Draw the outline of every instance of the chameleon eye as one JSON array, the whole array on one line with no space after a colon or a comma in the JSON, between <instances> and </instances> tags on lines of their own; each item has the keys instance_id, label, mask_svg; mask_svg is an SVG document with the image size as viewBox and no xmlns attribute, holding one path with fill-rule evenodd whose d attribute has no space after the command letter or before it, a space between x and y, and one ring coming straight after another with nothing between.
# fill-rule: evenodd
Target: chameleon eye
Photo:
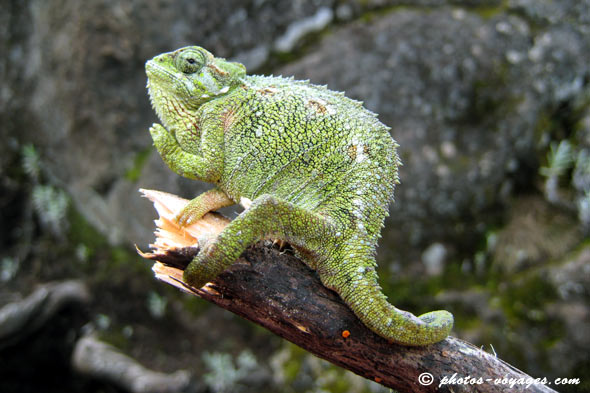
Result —
<instances>
[{"instance_id":1,"label":"chameleon eye","mask_svg":"<svg viewBox=\"0 0 590 393\"><path fill-rule=\"evenodd\" d=\"M176 61L176 65L179 70L186 74L191 74L196 72L200 70L205 63L205 59L204 55L200 52L195 50L187 50L178 54Z\"/></svg>"}]
</instances>

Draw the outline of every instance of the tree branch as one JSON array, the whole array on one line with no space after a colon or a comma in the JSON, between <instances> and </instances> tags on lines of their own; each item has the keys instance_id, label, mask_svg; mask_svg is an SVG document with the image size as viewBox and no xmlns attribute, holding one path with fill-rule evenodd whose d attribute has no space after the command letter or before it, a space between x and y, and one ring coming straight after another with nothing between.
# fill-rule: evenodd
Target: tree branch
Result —
<instances>
[{"instance_id":1,"label":"tree branch","mask_svg":"<svg viewBox=\"0 0 590 393\"><path fill-rule=\"evenodd\" d=\"M198 252L197 235L219 233L229 220L217 214L207 214L203 219L187 228L179 229L172 219L187 201L169 194L148 190L141 190L154 204L161 217L157 220L156 242L152 245L153 253L139 253L144 257L158 261L153 268L157 278L189 293L200 297L260 325L316 355L366 378L402 392L503 392L507 391L554 392L544 384L533 384L534 379L496 357L460 339L450 337L439 343L424 347L406 347L390 343L366 328L334 292L323 286L315 273L291 254L282 252L261 242L247 250L235 264L210 283L199 289L190 287L182 282L183 269ZM444 377L450 378L455 375L454 384L438 385ZM429 375L433 377L431 384L422 384L418 381L428 382ZM465 377L474 378L465 385Z\"/></svg>"}]
</instances>

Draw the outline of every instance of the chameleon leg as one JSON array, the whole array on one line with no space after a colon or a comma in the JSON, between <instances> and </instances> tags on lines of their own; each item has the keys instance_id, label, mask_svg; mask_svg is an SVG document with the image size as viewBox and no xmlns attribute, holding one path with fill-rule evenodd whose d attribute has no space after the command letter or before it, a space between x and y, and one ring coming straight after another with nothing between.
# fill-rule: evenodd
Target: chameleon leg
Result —
<instances>
[{"instance_id":1,"label":"chameleon leg","mask_svg":"<svg viewBox=\"0 0 590 393\"><path fill-rule=\"evenodd\" d=\"M317 269L324 285L336 291L365 325L381 336L393 342L410 346L426 345L443 340L449 333L453 325L453 316L449 312L442 310L430 312L417 317L408 312L398 309L389 303L379 287L377 274L374 268L375 262L371 250L360 250L351 245L356 243L349 242L342 251L342 256L336 256L338 261L328 260L324 262L330 266L340 266L339 270Z\"/></svg>"},{"instance_id":2,"label":"chameleon leg","mask_svg":"<svg viewBox=\"0 0 590 393\"><path fill-rule=\"evenodd\" d=\"M175 218L179 225L184 226L189 225L204 216L207 212L216 210L220 208L232 205L236 203L228 197L223 191L217 188L214 188L203 193L190 201L178 214Z\"/></svg>"},{"instance_id":3,"label":"chameleon leg","mask_svg":"<svg viewBox=\"0 0 590 393\"><path fill-rule=\"evenodd\" d=\"M308 250L321 249L322 240L334 237L334 228L329 219L319 214L299 207L279 198L269 195L262 195L253 201L251 206L225 227L223 231L213 240L207 243L186 269L184 273L184 281L197 288L211 280L235 262L246 248L265 237L277 238L295 244L305 245Z\"/></svg>"},{"instance_id":4,"label":"chameleon leg","mask_svg":"<svg viewBox=\"0 0 590 393\"><path fill-rule=\"evenodd\" d=\"M160 124L153 124L150 131L154 144L163 160L173 171L187 178L200 180L213 183L219 178L219 168L222 168L222 162L218 162L214 160L207 160L201 156L184 151L178 143L174 136L170 133ZM222 157L218 157L218 161L222 161Z\"/></svg>"},{"instance_id":5,"label":"chameleon leg","mask_svg":"<svg viewBox=\"0 0 590 393\"><path fill-rule=\"evenodd\" d=\"M453 325L453 316L446 311L435 311L417 317L408 312L397 309L387 301L377 282L377 275L374 269L375 262L370 247L358 248L358 244L369 245L371 241L338 241L334 247L330 247L330 239L336 239L337 229L330 219L314 212L298 207L274 196L264 195L255 200L250 208L234 220L212 241L206 244L185 270L183 279L189 284L195 287L200 287L214 278L233 263L248 246L267 236L284 240L314 253L314 263L311 267L316 269L324 285L336 291L355 313L369 328L390 341L406 345L424 345L442 340L447 336Z\"/></svg>"}]
</instances>

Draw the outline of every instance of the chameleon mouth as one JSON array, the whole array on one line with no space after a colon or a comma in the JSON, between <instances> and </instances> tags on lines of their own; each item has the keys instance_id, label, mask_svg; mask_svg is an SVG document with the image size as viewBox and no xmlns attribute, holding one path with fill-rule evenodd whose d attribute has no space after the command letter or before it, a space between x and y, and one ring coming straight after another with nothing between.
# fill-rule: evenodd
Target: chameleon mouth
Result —
<instances>
[{"instance_id":1,"label":"chameleon mouth","mask_svg":"<svg viewBox=\"0 0 590 393\"><path fill-rule=\"evenodd\" d=\"M186 91L186 86L179 84L179 76L175 73L162 66L153 60L148 60L145 65L145 69L147 76L147 88L150 101L152 108L158 117L166 131L168 132L175 120L179 114L179 108L184 108L185 104L179 99L177 90L183 87Z\"/></svg>"},{"instance_id":2,"label":"chameleon mouth","mask_svg":"<svg viewBox=\"0 0 590 393\"><path fill-rule=\"evenodd\" d=\"M175 75L152 59L147 61L145 65L145 69L147 77L147 83L146 85L151 105L160 120L163 124L164 128L168 128L166 112L166 97L168 93L165 88L175 79Z\"/></svg>"},{"instance_id":3,"label":"chameleon mouth","mask_svg":"<svg viewBox=\"0 0 590 393\"><path fill-rule=\"evenodd\" d=\"M159 80L165 83L170 81L174 79L174 74L169 71L164 67L163 67L153 60L148 60L145 65L145 70L149 80Z\"/></svg>"}]
</instances>

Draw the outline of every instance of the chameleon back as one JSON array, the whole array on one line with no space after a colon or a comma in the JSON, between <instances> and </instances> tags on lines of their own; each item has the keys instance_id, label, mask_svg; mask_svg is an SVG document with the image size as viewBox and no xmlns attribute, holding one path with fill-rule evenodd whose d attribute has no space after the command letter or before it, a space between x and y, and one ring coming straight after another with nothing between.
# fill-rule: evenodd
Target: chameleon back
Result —
<instances>
[{"instance_id":1,"label":"chameleon back","mask_svg":"<svg viewBox=\"0 0 590 393\"><path fill-rule=\"evenodd\" d=\"M236 200L243 198L253 200L263 194L271 194L304 208L322 213L340 222L352 230L365 229L373 241L376 240L397 180L398 157L395 150L396 145L385 126L377 120L375 114L363 108L360 103L323 87L278 77L249 76L244 78L245 86L234 93L240 98L229 96L227 101L239 103L228 116L230 123L226 130L224 168L220 183L225 192ZM268 107L275 109L269 113Z\"/></svg>"}]
</instances>

